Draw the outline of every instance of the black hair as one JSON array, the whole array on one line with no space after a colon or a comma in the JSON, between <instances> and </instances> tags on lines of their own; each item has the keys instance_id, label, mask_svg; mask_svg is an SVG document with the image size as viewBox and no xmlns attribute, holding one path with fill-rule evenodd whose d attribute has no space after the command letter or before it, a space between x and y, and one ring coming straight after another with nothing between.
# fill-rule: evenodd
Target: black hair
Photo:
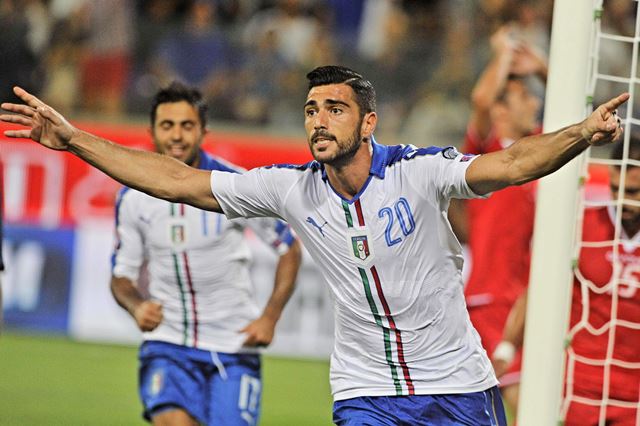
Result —
<instances>
[{"instance_id":1,"label":"black hair","mask_svg":"<svg viewBox=\"0 0 640 426\"><path fill-rule=\"evenodd\" d=\"M169 103L173 103L185 101L197 109L201 125L204 129L206 126L208 105L203 101L202 93L197 89L193 87L190 87L178 81L173 81L169 86L164 88L157 92L153 99L150 115L152 128L155 124L157 109L160 104Z\"/></svg>"},{"instance_id":2,"label":"black hair","mask_svg":"<svg viewBox=\"0 0 640 426\"><path fill-rule=\"evenodd\" d=\"M364 114L376 111L376 97L375 90L370 81L364 79L362 75L344 66L329 65L318 67L309 72L306 76L309 81L309 90L317 86L336 84L347 84L352 88L356 96L356 102L359 106L361 118Z\"/></svg>"}]
</instances>

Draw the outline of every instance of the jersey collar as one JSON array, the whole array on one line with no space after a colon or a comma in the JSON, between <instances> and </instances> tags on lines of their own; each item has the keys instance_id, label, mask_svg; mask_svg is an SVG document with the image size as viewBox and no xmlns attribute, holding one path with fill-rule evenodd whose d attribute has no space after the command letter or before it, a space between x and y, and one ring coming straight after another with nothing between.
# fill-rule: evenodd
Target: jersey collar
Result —
<instances>
[{"instance_id":1,"label":"jersey collar","mask_svg":"<svg viewBox=\"0 0 640 426\"><path fill-rule=\"evenodd\" d=\"M199 162L198 169L205 170L211 170L212 165L214 161L212 157L202 149L199 149L199 156L200 160Z\"/></svg>"}]
</instances>

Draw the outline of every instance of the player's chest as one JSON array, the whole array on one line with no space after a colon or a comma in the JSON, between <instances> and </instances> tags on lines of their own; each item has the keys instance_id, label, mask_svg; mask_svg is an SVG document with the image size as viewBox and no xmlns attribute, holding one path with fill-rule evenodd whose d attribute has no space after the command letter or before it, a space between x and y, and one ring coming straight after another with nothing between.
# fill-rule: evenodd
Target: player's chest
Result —
<instances>
[{"instance_id":1,"label":"player's chest","mask_svg":"<svg viewBox=\"0 0 640 426\"><path fill-rule=\"evenodd\" d=\"M296 217L298 234L302 233L307 244L324 253L337 257L341 261L351 261L363 266L382 259L404 255L414 250L424 236L424 231L429 229L436 219L437 213L420 198L409 193L385 191L369 191L354 200L346 200L333 193L325 194L325 197L312 204L303 212Z\"/></svg>"},{"instance_id":2,"label":"player's chest","mask_svg":"<svg viewBox=\"0 0 640 426\"><path fill-rule=\"evenodd\" d=\"M198 209L182 204L159 202L150 204L148 209L139 213L138 224L144 235L147 243L158 248L168 248L179 250L204 246L218 243L233 226L232 222L228 221L223 215Z\"/></svg>"},{"instance_id":3,"label":"player's chest","mask_svg":"<svg viewBox=\"0 0 640 426\"><path fill-rule=\"evenodd\" d=\"M608 298L613 292L614 288L617 288L617 294L622 299L640 299L640 293L637 289L640 285L640 248L619 245L615 251L613 247L585 247L581 250L579 265L581 280L587 282L600 289L607 288L605 292L597 292ZM617 287L613 284L617 283Z\"/></svg>"}]
</instances>

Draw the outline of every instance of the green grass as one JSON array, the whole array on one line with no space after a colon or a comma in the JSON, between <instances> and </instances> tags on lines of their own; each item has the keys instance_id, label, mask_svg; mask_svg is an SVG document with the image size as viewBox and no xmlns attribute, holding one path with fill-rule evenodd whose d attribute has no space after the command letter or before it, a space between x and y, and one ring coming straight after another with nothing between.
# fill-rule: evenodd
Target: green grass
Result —
<instances>
[{"instance_id":1,"label":"green grass","mask_svg":"<svg viewBox=\"0 0 640 426\"><path fill-rule=\"evenodd\" d=\"M137 394L137 348L125 346L115 346L81 343L60 337L19 335L10 333L0 335L0 425L145 425L140 415L141 409ZM295 360L269 357L265 357L263 367L264 384L262 426L310 425L331 425L331 399L328 380L328 362Z\"/></svg>"}]
</instances>

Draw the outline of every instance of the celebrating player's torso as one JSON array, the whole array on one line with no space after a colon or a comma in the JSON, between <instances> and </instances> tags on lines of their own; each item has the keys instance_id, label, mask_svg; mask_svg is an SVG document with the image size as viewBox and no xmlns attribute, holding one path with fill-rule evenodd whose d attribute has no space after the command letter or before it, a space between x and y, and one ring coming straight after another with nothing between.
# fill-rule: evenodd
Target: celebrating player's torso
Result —
<instances>
[{"instance_id":1,"label":"celebrating player's torso","mask_svg":"<svg viewBox=\"0 0 640 426\"><path fill-rule=\"evenodd\" d=\"M280 214L296 231L315 260L321 267L335 299L336 344L332 358L331 381L335 400L359 396L462 393L484 390L496 384L490 364L470 323L464 302L461 274L462 258L461 249L445 216L450 197L474 197L463 176L472 157L459 155L454 149L418 149L408 146L385 147L374 143L372 164L368 181L354 200L345 200L332 189L322 167L316 161L301 167L257 169L240 176L212 173L212 189L229 217ZM236 188L249 199L238 200L232 196Z\"/></svg>"}]
</instances>

